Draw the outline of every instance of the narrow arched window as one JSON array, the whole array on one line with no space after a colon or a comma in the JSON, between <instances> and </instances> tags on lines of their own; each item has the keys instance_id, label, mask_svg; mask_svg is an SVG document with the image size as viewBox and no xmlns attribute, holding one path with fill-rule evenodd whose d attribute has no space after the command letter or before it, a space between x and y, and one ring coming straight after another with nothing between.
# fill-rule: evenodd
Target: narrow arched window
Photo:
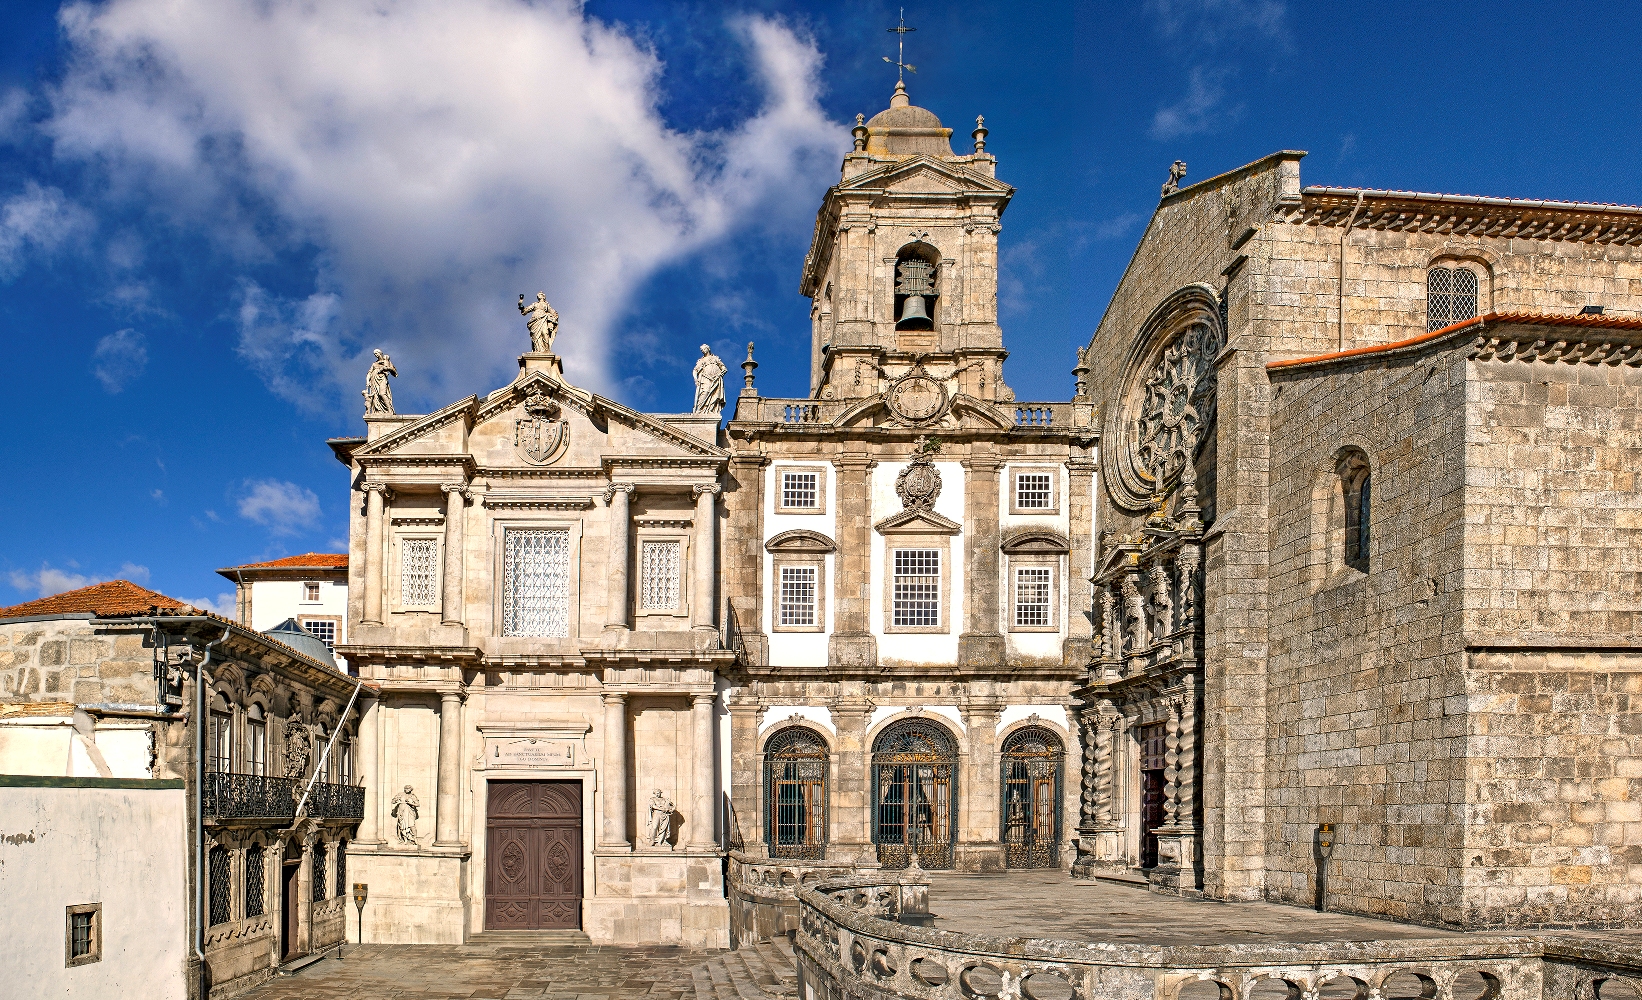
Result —
<instances>
[{"instance_id":1,"label":"narrow arched window","mask_svg":"<svg viewBox=\"0 0 1642 1000\"><path fill-rule=\"evenodd\" d=\"M770 858L823 858L826 838L828 753L826 745L818 734L804 727L796 726L781 731L770 738L765 750L765 781L767 832Z\"/></svg>"},{"instance_id":2,"label":"narrow arched window","mask_svg":"<svg viewBox=\"0 0 1642 1000\"><path fill-rule=\"evenodd\" d=\"M1428 272L1428 307L1427 328L1429 332L1478 316L1479 281L1476 272L1466 267L1433 267Z\"/></svg>"},{"instance_id":3,"label":"narrow arched window","mask_svg":"<svg viewBox=\"0 0 1642 1000\"><path fill-rule=\"evenodd\" d=\"M312 861L311 878L312 900L316 902L322 901L327 898L327 882L326 878L327 860L327 850L324 842L314 844L312 851Z\"/></svg>"},{"instance_id":4,"label":"narrow arched window","mask_svg":"<svg viewBox=\"0 0 1642 1000\"><path fill-rule=\"evenodd\" d=\"M1342 477L1345 513L1345 551L1344 560L1347 566L1365 573L1369 571L1371 512L1371 473L1365 463L1354 461L1344 471Z\"/></svg>"},{"instance_id":5,"label":"narrow arched window","mask_svg":"<svg viewBox=\"0 0 1642 1000\"><path fill-rule=\"evenodd\" d=\"M265 878L266 872L265 849L260 845L253 845L246 850L244 880L245 916L252 917L263 915L265 908Z\"/></svg>"}]
</instances>

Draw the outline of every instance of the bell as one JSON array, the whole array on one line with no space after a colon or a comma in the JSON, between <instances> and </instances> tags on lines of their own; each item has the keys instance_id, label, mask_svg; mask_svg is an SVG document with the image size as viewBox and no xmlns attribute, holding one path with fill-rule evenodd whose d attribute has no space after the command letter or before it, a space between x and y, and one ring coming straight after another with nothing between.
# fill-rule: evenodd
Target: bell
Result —
<instances>
[{"instance_id":1,"label":"bell","mask_svg":"<svg viewBox=\"0 0 1642 1000\"><path fill-rule=\"evenodd\" d=\"M932 320L926 311L925 302L925 297L921 295L909 295L904 300L901 317L896 324L896 330L933 330Z\"/></svg>"}]
</instances>

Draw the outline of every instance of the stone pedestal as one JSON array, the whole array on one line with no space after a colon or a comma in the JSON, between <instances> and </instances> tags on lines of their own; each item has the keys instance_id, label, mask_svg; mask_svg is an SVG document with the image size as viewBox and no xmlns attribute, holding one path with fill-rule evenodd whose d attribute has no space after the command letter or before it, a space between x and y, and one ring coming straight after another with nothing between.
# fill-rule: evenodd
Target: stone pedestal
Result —
<instances>
[{"instance_id":1,"label":"stone pedestal","mask_svg":"<svg viewBox=\"0 0 1642 1000\"><path fill-rule=\"evenodd\" d=\"M1155 889L1184 894L1194 894L1197 890L1196 868L1198 863L1199 835L1195 829L1181 827L1160 827L1154 831L1158 841L1158 865L1148 872L1148 877Z\"/></svg>"},{"instance_id":2,"label":"stone pedestal","mask_svg":"<svg viewBox=\"0 0 1642 1000\"><path fill-rule=\"evenodd\" d=\"M622 946L671 945L700 949L729 948L729 907L724 895L722 853L716 850L702 851L681 847L675 850L615 851L601 849L595 853L595 892L584 900L584 928L594 944Z\"/></svg>"},{"instance_id":3,"label":"stone pedestal","mask_svg":"<svg viewBox=\"0 0 1642 1000\"><path fill-rule=\"evenodd\" d=\"M355 842L348 849L348 882L365 882L370 888L363 916L364 943L429 944L459 944L464 942L464 928L469 924L469 901L465 882L469 859L467 850L397 849L388 845L369 845ZM348 915L350 939L359 920L350 902Z\"/></svg>"}]
</instances>

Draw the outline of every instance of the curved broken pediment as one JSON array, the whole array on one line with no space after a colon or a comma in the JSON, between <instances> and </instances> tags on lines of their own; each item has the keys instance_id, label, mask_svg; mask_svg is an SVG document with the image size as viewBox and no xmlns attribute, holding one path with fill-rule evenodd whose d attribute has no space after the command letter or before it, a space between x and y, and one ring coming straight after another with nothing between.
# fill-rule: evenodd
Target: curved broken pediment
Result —
<instances>
[{"instance_id":1,"label":"curved broken pediment","mask_svg":"<svg viewBox=\"0 0 1642 1000\"><path fill-rule=\"evenodd\" d=\"M829 537L819 532L806 529L794 529L777 534L767 541L765 547L767 551L789 553L831 553L837 550L836 543Z\"/></svg>"}]
</instances>

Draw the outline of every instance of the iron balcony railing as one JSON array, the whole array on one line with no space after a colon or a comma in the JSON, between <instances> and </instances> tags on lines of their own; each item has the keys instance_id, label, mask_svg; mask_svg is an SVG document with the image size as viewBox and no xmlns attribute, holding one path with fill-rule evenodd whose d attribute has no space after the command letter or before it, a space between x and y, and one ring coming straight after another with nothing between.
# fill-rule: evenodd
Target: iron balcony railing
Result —
<instances>
[{"instance_id":1,"label":"iron balcony railing","mask_svg":"<svg viewBox=\"0 0 1642 1000\"><path fill-rule=\"evenodd\" d=\"M205 815L220 819L293 819L305 785L306 780L231 773L212 772L207 774L203 789L203 808ZM363 814L364 786L330 784L316 782L310 792L306 811L309 816L320 818L362 819Z\"/></svg>"}]
</instances>

